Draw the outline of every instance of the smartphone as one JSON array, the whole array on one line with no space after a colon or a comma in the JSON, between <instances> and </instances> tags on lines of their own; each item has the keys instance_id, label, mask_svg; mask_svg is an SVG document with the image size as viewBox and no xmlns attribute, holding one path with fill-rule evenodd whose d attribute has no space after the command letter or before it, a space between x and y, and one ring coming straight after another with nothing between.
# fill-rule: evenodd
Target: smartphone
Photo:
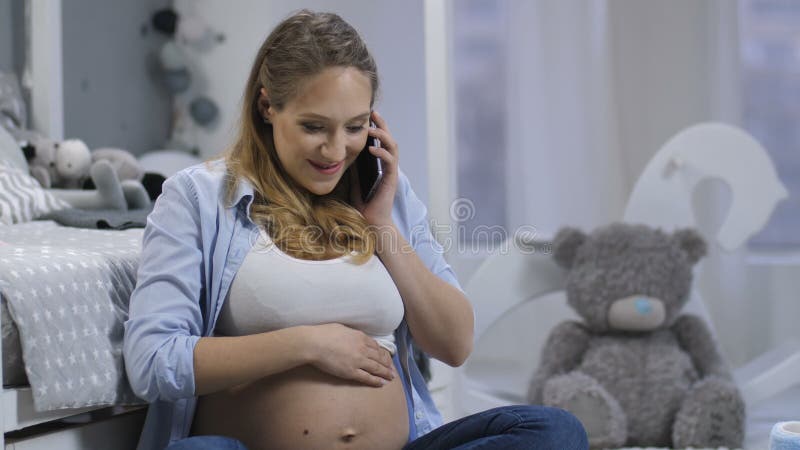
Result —
<instances>
[{"instance_id":1,"label":"smartphone","mask_svg":"<svg viewBox=\"0 0 800 450\"><path fill-rule=\"evenodd\" d=\"M368 202L377 190L383 177L384 172L381 159L373 155L369 150L368 146L380 147L381 143L379 139L368 135L366 144L357 158L356 165L360 186L361 196L364 203ZM370 121L370 128L376 128L374 122Z\"/></svg>"}]
</instances>

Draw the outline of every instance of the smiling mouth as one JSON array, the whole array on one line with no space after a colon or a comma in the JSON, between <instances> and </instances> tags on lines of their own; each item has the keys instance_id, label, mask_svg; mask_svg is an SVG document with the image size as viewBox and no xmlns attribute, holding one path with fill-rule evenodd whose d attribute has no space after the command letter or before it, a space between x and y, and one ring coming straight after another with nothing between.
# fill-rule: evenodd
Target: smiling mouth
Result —
<instances>
[{"instance_id":1,"label":"smiling mouth","mask_svg":"<svg viewBox=\"0 0 800 450\"><path fill-rule=\"evenodd\" d=\"M323 173L328 174L334 173L338 171L341 166L343 165L344 161L341 161L332 165L322 165L311 160L308 160L311 165L317 170Z\"/></svg>"},{"instance_id":2,"label":"smiling mouth","mask_svg":"<svg viewBox=\"0 0 800 450\"><path fill-rule=\"evenodd\" d=\"M324 169L329 169L337 166L342 163L340 162L332 164L321 164L311 160L308 161L310 162L317 167Z\"/></svg>"}]
</instances>

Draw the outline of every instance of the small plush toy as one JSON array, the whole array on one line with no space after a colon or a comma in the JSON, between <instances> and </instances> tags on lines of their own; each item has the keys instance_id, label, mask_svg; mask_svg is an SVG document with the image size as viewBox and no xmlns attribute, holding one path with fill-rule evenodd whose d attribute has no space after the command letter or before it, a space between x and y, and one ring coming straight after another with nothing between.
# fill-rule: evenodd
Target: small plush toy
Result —
<instances>
[{"instance_id":1,"label":"small plush toy","mask_svg":"<svg viewBox=\"0 0 800 450\"><path fill-rule=\"evenodd\" d=\"M146 208L150 206L150 199L147 192L139 181L131 180L120 181L111 162L107 160L92 161L92 156L87 146L80 140L69 140L61 142L42 138L23 146L23 150L32 175L44 187L57 197L70 203L73 207L83 209L117 209L121 210ZM90 190L79 189L88 176L96 189Z\"/></svg>"},{"instance_id":2,"label":"small plush toy","mask_svg":"<svg viewBox=\"0 0 800 450\"><path fill-rule=\"evenodd\" d=\"M91 154L93 164L99 161L106 161L110 163L119 179L124 187L129 184L141 184L150 199L154 201L161 193L162 185L166 177L156 172L146 171L141 162L129 152L125 150L116 148L100 148L92 151ZM95 185L94 181L90 178L84 182L83 189L93 189ZM185 156L189 157L188 153L182 152ZM159 167L160 171L165 167Z\"/></svg>"},{"instance_id":3,"label":"small plush toy","mask_svg":"<svg viewBox=\"0 0 800 450\"><path fill-rule=\"evenodd\" d=\"M92 163L102 160L109 161L114 169L120 181L131 180L142 181L144 174L145 174L138 161L131 153L125 150L117 148L106 147L96 149L91 151L91 159Z\"/></svg>"},{"instance_id":4,"label":"small plush toy","mask_svg":"<svg viewBox=\"0 0 800 450\"><path fill-rule=\"evenodd\" d=\"M583 320L562 322L551 333L542 351L541 363L531 382L528 394L529 402L563 408L575 414L586 427L591 448L635 446L648 447L741 447L744 431L744 404L706 324L698 317L679 313L688 299L692 284L692 267L706 254L706 244L698 233L687 228L670 234L647 226L617 223L599 229L588 235L577 229L561 229L553 241L553 256L557 264L568 270L566 286L567 301Z\"/></svg>"},{"instance_id":5,"label":"small plush toy","mask_svg":"<svg viewBox=\"0 0 800 450\"><path fill-rule=\"evenodd\" d=\"M87 146L80 140L67 140L61 142L45 138L30 143L24 148L32 176L45 188L56 188L75 189L79 188L83 181L89 174L91 163L91 153Z\"/></svg>"}]
</instances>

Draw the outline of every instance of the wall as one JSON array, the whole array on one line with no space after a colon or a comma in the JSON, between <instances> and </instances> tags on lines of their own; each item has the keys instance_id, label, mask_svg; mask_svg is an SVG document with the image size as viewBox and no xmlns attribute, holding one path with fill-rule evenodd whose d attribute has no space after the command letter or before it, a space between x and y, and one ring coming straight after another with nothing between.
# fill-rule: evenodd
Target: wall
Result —
<instances>
[{"instance_id":1,"label":"wall","mask_svg":"<svg viewBox=\"0 0 800 450\"><path fill-rule=\"evenodd\" d=\"M126 1L122 0L70 0L64 2L62 10L64 118L64 138L81 138L92 148L114 146L126 149L135 154L159 148L167 138L171 111L170 98L151 74L154 54L166 39L156 34L149 25L152 12L171 4L169 0Z\"/></svg>"},{"instance_id":2,"label":"wall","mask_svg":"<svg viewBox=\"0 0 800 450\"><path fill-rule=\"evenodd\" d=\"M232 4L214 0L178 1L175 6L179 11L198 15L226 37L224 43L203 53L191 53L207 95L220 106L219 123L209 129L195 129L196 141L200 148L202 157L209 157L222 151L231 141L238 116L243 87L257 49L274 26L291 12L302 6L314 10L336 12L355 27L365 39L377 62L382 84L382 95L375 107L386 119L394 136L400 144L400 166L410 179L415 190L423 201L427 203L427 175L425 95L423 0L401 2L386 0L365 2L357 0L330 1L318 0L304 1L301 6L296 2L285 0L242 0Z\"/></svg>"},{"instance_id":3,"label":"wall","mask_svg":"<svg viewBox=\"0 0 800 450\"><path fill-rule=\"evenodd\" d=\"M0 70L5 71L10 71L13 66L13 38L12 31L11 0L0 0Z\"/></svg>"},{"instance_id":4,"label":"wall","mask_svg":"<svg viewBox=\"0 0 800 450\"><path fill-rule=\"evenodd\" d=\"M13 72L17 75L17 79L21 81L23 72L25 47L24 36L24 7L23 0L0 0L0 71L7 72ZM28 112L30 115L30 108ZM28 120L30 123L30 116Z\"/></svg>"},{"instance_id":5,"label":"wall","mask_svg":"<svg viewBox=\"0 0 800 450\"><path fill-rule=\"evenodd\" d=\"M24 51L24 38L23 31L24 9L23 0L0 0L0 71L15 71L19 76L22 72Z\"/></svg>"}]
</instances>

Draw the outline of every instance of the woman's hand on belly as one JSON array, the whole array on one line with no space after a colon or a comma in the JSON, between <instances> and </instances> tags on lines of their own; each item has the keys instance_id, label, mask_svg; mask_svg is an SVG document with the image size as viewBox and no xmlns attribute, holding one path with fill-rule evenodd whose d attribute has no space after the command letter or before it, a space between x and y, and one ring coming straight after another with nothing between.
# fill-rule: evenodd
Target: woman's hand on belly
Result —
<instances>
[{"instance_id":1,"label":"woman's hand on belly","mask_svg":"<svg viewBox=\"0 0 800 450\"><path fill-rule=\"evenodd\" d=\"M393 363L388 351L382 347L371 337L360 331L338 323L330 323L321 325L309 326L309 344L311 364L318 369L340 378L356 381L375 387L381 387L394 378Z\"/></svg>"}]
</instances>

